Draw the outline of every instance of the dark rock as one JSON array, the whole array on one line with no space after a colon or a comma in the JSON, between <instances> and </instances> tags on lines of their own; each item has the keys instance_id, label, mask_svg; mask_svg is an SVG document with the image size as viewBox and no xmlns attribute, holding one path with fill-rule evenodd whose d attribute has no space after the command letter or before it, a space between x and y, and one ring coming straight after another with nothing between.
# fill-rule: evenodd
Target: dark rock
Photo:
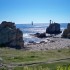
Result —
<instances>
[{"instance_id":1,"label":"dark rock","mask_svg":"<svg viewBox=\"0 0 70 70\"><path fill-rule=\"evenodd\" d=\"M35 35L34 33L34 36L39 37L40 33L36 33Z\"/></svg>"},{"instance_id":2,"label":"dark rock","mask_svg":"<svg viewBox=\"0 0 70 70\"><path fill-rule=\"evenodd\" d=\"M56 42L54 40L50 40L51 43Z\"/></svg>"},{"instance_id":3,"label":"dark rock","mask_svg":"<svg viewBox=\"0 0 70 70\"><path fill-rule=\"evenodd\" d=\"M16 28L15 23L3 21L0 25L0 44L1 46L5 46L19 49L24 47L23 35L22 31L19 30L21 29Z\"/></svg>"},{"instance_id":4,"label":"dark rock","mask_svg":"<svg viewBox=\"0 0 70 70\"><path fill-rule=\"evenodd\" d=\"M36 43L33 41L29 41L29 43Z\"/></svg>"},{"instance_id":5,"label":"dark rock","mask_svg":"<svg viewBox=\"0 0 70 70\"><path fill-rule=\"evenodd\" d=\"M46 32L46 33L51 34L57 34L61 33L60 28L60 24L56 23L53 23L48 26L50 27L47 27Z\"/></svg>"},{"instance_id":6,"label":"dark rock","mask_svg":"<svg viewBox=\"0 0 70 70\"><path fill-rule=\"evenodd\" d=\"M41 41L40 43L45 43L45 41Z\"/></svg>"},{"instance_id":7,"label":"dark rock","mask_svg":"<svg viewBox=\"0 0 70 70\"><path fill-rule=\"evenodd\" d=\"M70 23L68 23L67 28L69 31L70 29Z\"/></svg>"},{"instance_id":8,"label":"dark rock","mask_svg":"<svg viewBox=\"0 0 70 70\"><path fill-rule=\"evenodd\" d=\"M45 38L46 37L46 33L36 33L35 36L39 38Z\"/></svg>"},{"instance_id":9,"label":"dark rock","mask_svg":"<svg viewBox=\"0 0 70 70\"><path fill-rule=\"evenodd\" d=\"M68 28L64 30L62 36L64 38L70 38L70 23L68 23L67 27Z\"/></svg>"}]
</instances>

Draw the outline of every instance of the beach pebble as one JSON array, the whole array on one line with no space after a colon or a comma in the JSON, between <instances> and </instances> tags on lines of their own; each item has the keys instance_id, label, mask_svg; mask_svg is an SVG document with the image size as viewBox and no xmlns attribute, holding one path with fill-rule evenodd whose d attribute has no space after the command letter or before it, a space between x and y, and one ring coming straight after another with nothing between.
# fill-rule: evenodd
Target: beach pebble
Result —
<instances>
[{"instance_id":1,"label":"beach pebble","mask_svg":"<svg viewBox=\"0 0 70 70\"><path fill-rule=\"evenodd\" d=\"M52 49L59 49L66 48L70 48L70 39L58 38L53 38L51 37L45 44L45 41L42 41L39 43L27 45L26 46L31 48L29 50L35 51L36 50L40 51L41 50L45 50L49 49L47 50Z\"/></svg>"}]
</instances>

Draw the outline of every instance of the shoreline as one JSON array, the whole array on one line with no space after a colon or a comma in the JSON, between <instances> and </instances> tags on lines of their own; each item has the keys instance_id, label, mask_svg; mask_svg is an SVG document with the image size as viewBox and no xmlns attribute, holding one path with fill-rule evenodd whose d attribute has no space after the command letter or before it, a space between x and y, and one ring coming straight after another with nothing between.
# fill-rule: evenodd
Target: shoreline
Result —
<instances>
[{"instance_id":1,"label":"shoreline","mask_svg":"<svg viewBox=\"0 0 70 70\"><path fill-rule=\"evenodd\" d=\"M49 38L47 42L43 41L39 43L35 43L25 44L24 47L25 47L30 51L40 51L44 50L47 51L45 50L55 49L59 49L68 48L66 49L70 48L70 39L60 38L61 37L58 38L54 37L56 38L51 38L53 37Z\"/></svg>"}]
</instances>

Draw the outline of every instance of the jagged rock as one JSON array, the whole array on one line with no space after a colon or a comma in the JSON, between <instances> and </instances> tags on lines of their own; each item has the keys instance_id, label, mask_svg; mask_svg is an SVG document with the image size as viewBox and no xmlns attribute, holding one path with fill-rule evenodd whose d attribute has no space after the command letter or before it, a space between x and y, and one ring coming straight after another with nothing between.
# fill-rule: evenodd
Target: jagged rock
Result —
<instances>
[{"instance_id":1,"label":"jagged rock","mask_svg":"<svg viewBox=\"0 0 70 70\"><path fill-rule=\"evenodd\" d=\"M61 33L60 28L60 24L56 23L53 23L48 26L50 27L47 27L46 32L46 33L51 34L57 34Z\"/></svg>"},{"instance_id":2,"label":"jagged rock","mask_svg":"<svg viewBox=\"0 0 70 70\"><path fill-rule=\"evenodd\" d=\"M22 31L19 30L21 29L16 28L15 23L3 21L0 25L0 44L1 46L5 46L14 48L18 48L19 49L24 47L23 35Z\"/></svg>"},{"instance_id":3,"label":"jagged rock","mask_svg":"<svg viewBox=\"0 0 70 70\"><path fill-rule=\"evenodd\" d=\"M46 37L46 33L36 33L35 36L39 38L45 38Z\"/></svg>"},{"instance_id":4,"label":"jagged rock","mask_svg":"<svg viewBox=\"0 0 70 70\"><path fill-rule=\"evenodd\" d=\"M70 38L70 23L68 23L67 27L68 28L64 30L62 36L64 38Z\"/></svg>"},{"instance_id":5,"label":"jagged rock","mask_svg":"<svg viewBox=\"0 0 70 70\"><path fill-rule=\"evenodd\" d=\"M29 43L36 43L33 41L29 41Z\"/></svg>"},{"instance_id":6,"label":"jagged rock","mask_svg":"<svg viewBox=\"0 0 70 70\"><path fill-rule=\"evenodd\" d=\"M68 23L67 28L70 32L70 23Z\"/></svg>"}]
</instances>

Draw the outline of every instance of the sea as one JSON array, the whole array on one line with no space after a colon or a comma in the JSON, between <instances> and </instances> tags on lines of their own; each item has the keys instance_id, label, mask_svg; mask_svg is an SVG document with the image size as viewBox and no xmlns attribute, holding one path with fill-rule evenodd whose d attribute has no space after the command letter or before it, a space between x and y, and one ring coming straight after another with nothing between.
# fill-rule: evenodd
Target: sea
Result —
<instances>
[{"instance_id":1,"label":"sea","mask_svg":"<svg viewBox=\"0 0 70 70\"><path fill-rule=\"evenodd\" d=\"M40 39L42 38L39 38L32 36L33 34L38 33L42 33L46 32L46 29L49 25L49 23L34 23L36 24L31 25L33 24L16 24L16 27L20 29L23 33L23 39L25 44L30 43L28 42L32 42L41 43L39 42L46 40L44 38ZM66 27L67 29L67 23L60 23L61 28L62 32Z\"/></svg>"}]
</instances>

